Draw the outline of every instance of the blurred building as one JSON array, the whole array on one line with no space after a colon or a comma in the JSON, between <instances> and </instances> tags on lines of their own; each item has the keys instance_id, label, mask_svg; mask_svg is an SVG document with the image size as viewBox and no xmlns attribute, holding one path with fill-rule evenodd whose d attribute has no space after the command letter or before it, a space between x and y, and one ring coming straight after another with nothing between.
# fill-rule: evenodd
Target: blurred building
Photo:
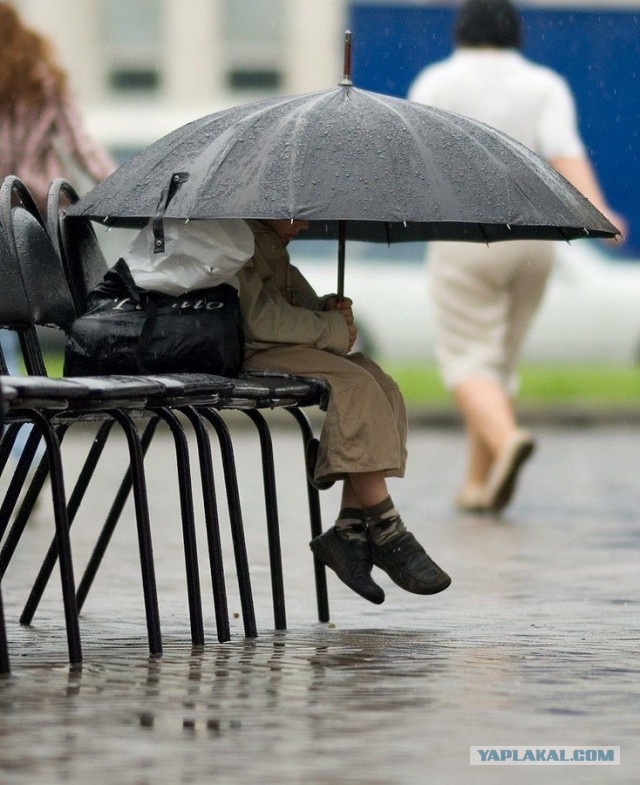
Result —
<instances>
[{"instance_id":1,"label":"blurred building","mask_svg":"<svg viewBox=\"0 0 640 785\"><path fill-rule=\"evenodd\" d=\"M72 85L93 133L106 143L120 159L190 119L230 106L271 95L305 92L327 88L337 83L342 75L342 39L346 21L347 0L146 0L14 0L24 19L53 40L60 58L70 75Z\"/></svg>"}]
</instances>

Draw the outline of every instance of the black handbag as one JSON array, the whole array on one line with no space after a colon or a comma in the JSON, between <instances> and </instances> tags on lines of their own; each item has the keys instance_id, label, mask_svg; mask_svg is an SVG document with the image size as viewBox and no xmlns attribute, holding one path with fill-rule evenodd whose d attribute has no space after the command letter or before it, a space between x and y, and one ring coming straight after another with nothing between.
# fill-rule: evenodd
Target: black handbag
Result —
<instances>
[{"instance_id":1,"label":"black handbag","mask_svg":"<svg viewBox=\"0 0 640 785\"><path fill-rule=\"evenodd\" d=\"M68 376L119 374L180 373L187 372L237 376L243 359L244 345L241 314L237 290L229 284L224 284L175 296L144 290L137 286L124 259L120 259L105 275L103 280L88 296L88 311L73 322L67 336L65 349L64 374Z\"/></svg>"}]
</instances>

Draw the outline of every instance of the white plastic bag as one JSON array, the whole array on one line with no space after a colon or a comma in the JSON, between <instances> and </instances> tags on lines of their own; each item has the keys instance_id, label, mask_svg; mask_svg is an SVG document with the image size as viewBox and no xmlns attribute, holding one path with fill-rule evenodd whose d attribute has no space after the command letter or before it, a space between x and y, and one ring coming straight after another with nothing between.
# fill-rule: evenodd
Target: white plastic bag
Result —
<instances>
[{"instance_id":1,"label":"white plastic bag","mask_svg":"<svg viewBox=\"0 0 640 785\"><path fill-rule=\"evenodd\" d=\"M175 296L191 291L215 286L226 283L238 288L236 273L254 254L254 235L242 219L221 219L185 221L181 219L163 219L165 243L165 252L154 254L154 238L151 220L129 246L124 256L136 285L141 288Z\"/></svg>"}]
</instances>

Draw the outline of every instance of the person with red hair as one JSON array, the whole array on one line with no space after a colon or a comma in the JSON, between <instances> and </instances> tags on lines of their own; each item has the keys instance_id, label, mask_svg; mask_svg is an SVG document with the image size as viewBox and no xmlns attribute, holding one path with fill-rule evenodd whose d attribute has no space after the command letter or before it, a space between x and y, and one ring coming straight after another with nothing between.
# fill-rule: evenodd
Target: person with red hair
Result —
<instances>
[{"instance_id":1,"label":"person with red hair","mask_svg":"<svg viewBox=\"0 0 640 785\"><path fill-rule=\"evenodd\" d=\"M41 210L45 208L49 183L56 177L66 177L77 190L83 190L80 178L87 182L98 182L115 170L115 164L107 153L87 135L74 102L69 93L67 75L57 63L50 42L38 33L24 25L15 9L8 2L0 2L0 176L16 175L28 186Z\"/></svg>"},{"instance_id":2,"label":"person with red hair","mask_svg":"<svg viewBox=\"0 0 640 785\"><path fill-rule=\"evenodd\" d=\"M50 181L63 176L80 192L109 175L116 166L107 153L86 134L74 103L69 93L66 74L56 62L51 45L47 39L25 25L10 3L0 1L0 182L8 175L17 175L30 190L40 210L45 211ZM2 330L0 334L0 344L9 373L20 374L15 334ZM11 454L17 461L26 439L28 428L23 426Z\"/></svg>"}]
</instances>

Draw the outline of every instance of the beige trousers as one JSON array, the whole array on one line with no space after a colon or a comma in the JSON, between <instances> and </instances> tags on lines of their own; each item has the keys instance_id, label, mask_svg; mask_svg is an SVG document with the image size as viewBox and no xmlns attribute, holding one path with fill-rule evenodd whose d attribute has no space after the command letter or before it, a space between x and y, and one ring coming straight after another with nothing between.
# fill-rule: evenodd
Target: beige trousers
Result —
<instances>
[{"instance_id":1,"label":"beige trousers","mask_svg":"<svg viewBox=\"0 0 640 785\"><path fill-rule=\"evenodd\" d=\"M545 241L504 241L487 246L481 244L444 242L430 244L427 266L434 309L434 324L436 335L436 354L445 384L450 389L475 376L488 378L497 383L512 397L517 391L518 383L516 368L524 338L543 296L553 259L553 243Z\"/></svg>"},{"instance_id":2,"label":"beige trousers","mask_svg":"<svg viewBox=\"0 0 640 785\"><path fill-rule=\"evenodd\" d=\"M290 345L258 352L245 361L244 367L248 369L273 370L326 380L330 388L328 407L320 438L318 461L316 468L316 479L344 479L347 474L380 471L389 477L404 477L406 461L407 418L403 397L395 381L375 363L361 353L340 356L327 351L300 345Z\"/></svg>"}]
</instances>

